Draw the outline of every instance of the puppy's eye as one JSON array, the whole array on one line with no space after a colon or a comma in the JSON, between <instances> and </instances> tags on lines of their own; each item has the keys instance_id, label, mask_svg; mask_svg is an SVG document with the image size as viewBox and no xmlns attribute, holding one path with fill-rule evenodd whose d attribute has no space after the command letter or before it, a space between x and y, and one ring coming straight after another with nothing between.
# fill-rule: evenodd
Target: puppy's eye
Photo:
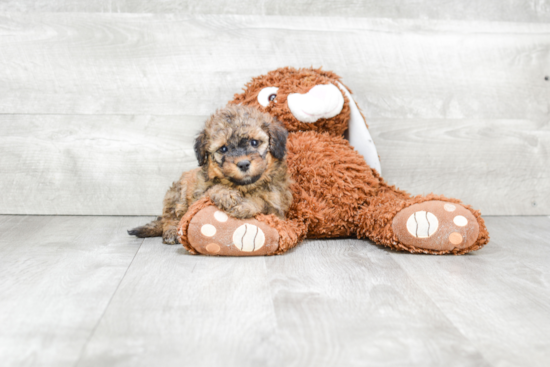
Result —
<instances>
[{"instance_id":1,"label":"puppy's eye","mask_svg":"<svg viewBox=\"0 0 550 367\"><path fill-rule=\"evenodd\" d=\"M250 143L253 147L257 147L259 144L259 142L258 141L253 139L253 140L250 141Z\"/></svg>"},{"instance_id":2,"label":"puppy's eye","mask_svg":"<svg viewBox=\"0 0 550 367\"><path fill-rule=\"evenodd\" d=\"M270 102L274 101L277 95L277 92L279 88L275 87L267 87L262 89L259 93L257 98L259 103L264 107L267 107L270 103Z\"/></svg>"},{"instance_id":3,"label":"puppy's eye","mask_svg":"<svg viewBox=\"0 0 550 367\"><path fill-rule=\"evenodd\" d=\"M223 146L217 150L222 153L226 153L228 150L229 149L225 146Z\"/></svg>"}]
</instances>

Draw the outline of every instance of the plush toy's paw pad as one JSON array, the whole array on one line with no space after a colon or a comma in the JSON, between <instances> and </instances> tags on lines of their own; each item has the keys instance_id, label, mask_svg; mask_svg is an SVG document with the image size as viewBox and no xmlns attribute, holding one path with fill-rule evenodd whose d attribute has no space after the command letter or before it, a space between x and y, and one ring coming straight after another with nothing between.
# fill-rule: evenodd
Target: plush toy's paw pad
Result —
<instances>
[{"instance_id":1,"label":"plush toy's paw pad","mask_svg":"<svg viewBox=\"0 0 550 367\"><path fill-rule=\"evenodd\" d=\"M274 253L278 248L279 235L277 231L266 224L253 219L240 220L229 216L212 205L199 211L193 218L189 224L188 233L188 243L200 253L207 255L244 256L249 256L266 255Z\"/></svg>"},{"instance_id":2,"label":"plush toy's paw pad","mask_svg":"<svg viewBox=\"0 0 550 367\"><path fill-rule=\"evenodd\" d=\"M471 212L462 206L458 204L439 201L430 201L422 203L415 204L408 207L399 212L395 217L393 221L393 229L397 237L403 244L423 249L441 251L449 251L458 250L470 247L477 240L479 232L479 226L477 220Z\"/></svg>"}]
</instances>

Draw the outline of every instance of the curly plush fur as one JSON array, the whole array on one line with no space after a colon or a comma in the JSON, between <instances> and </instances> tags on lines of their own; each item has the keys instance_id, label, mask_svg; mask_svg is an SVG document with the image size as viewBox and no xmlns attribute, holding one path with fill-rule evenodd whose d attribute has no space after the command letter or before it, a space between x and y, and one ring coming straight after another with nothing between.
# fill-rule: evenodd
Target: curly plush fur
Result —
<instances>
[{"instance_id":1,"label":"curly plush fur","mask_svg":"<svg viewBox=\"0 0 550 367\"><path fill-rule=\"evenodd\" d=\"M164 201L163 215L147 225L128 231L129 234L144 237L162 236L165 243L170 244L177 243L176 227L191 204L204 197L208 198L218 207L236 218L244 219L253 217L259 214L272 214L282 219L293 199L289 188L290 182L285 161L287 132L276 119L254 108L233 105L219 110L207 120L204 130L200 132L195 141L195 151L200 167L183 174L179 181L173 183L166 195Z\"/></svg>"},{"instance_id":2,"label":"curly plush fur","mask_svg":"<svg viewBox=\"0 0 550 367\"><path fill-rule=\"evenodd\" d=\"M406 192L389 185L377 172L367 165L364 159L342 136L347 127L350 116L350 102L343 93L345 101L342 111L332 118L322 118L312 123L307 123L297 120L288 107L287 98L290 93L305 93L317 85L330 83L339 88L340 77L331 72L311 68L297 69L287 67L278 69L253 79L246 86L244 92L237 94L230 103L256 107L281 121L290 132L287 145L288 153L287 161L290 175L293 181L291 186L293 201L285 221L266 215L259 215L255 218L277 229L280 235L279 248L275 253L282 253L297 245L302 238L329 238L353 236L370 239L374 242L394 249L416 253L443 254L462 254L479 249L489 242L489 235L479 212L466 205L460 204L471 214L479 229L477 236L456 246L448 241L440 246L422 247L400 240L396 234L393 222L397 214L406 208L416 204L440 201L448 207L455 207L461 201L431 194L427 196L412 196ZM265 107L258 102L259 92L266 87L278 87L277 96ZM192 246L186 239L187 227L192 215L183 218L179 228L182 234L180 240L193 253ZM213 204L206 201L201 203L201 208Z\"/></svg>"}]
</instances>

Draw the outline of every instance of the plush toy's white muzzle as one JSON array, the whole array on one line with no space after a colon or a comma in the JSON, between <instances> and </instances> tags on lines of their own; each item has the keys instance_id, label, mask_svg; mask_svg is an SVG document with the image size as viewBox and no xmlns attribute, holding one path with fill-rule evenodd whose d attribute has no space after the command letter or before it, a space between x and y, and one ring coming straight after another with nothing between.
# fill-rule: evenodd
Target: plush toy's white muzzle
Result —
<instances>
[{"instance_id":1,"label":"plush toy's white muzzle","mask_svg":"<svg viewBox=\"0 0 550 367\"><path fill-rule=\"evenodd\" d=\"M331 118L339 114L342 110L344 103L344 99L342 94L338 88L332 84L316 85L305 94L295 93L289 94L287 98L287 103L290 110L297 120L303 122L311 123L323 118Z\"/></svg>"},{"instance_id":2,"label":"plush toy's white muzzle","mask_svg":"<svg viewBox=\"0 0 550 367\"><path fill-rule=\"evenodd\" d=\"M342 111L344 103L344 98L339 88L332 84L317 85L304 94L297 93L289 94L287 98L287 103L290 110L296 119L302 122L311 123L323 118L331 118L337 115ZM381 175L381 167L376 148L362 116L357 107L353 98L347 89L340 82L338 84L344 92L349 101L350 107L350 117L347 135L351 145L364 157L368 165L377 171Z\"/></svg>"}]
</instances>

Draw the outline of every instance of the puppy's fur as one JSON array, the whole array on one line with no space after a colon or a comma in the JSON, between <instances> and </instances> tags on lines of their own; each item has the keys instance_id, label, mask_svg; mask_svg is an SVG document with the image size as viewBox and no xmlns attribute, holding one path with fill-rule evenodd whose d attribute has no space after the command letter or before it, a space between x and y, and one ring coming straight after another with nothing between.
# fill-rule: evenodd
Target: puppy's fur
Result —
<instances>
[{"instance_id":1,"label":"puppy's fur","mask_svg":"<svg viewBox=\"0 0 550 367\"><path fill-rule=\"evenodd\" d=\"M283 218L291 203L292 197L289 187L290 182L285 158L287 133L283 125L269 115L251 107L231 105L217 111L207 120L205 128L196 138L194 148L200 167L184 173L179 181L174 182L164 198L163 215L150 223L127 232L138 237L153 237L162 235L164 243L173 244L178 243L176 229L179 221L193 202L205 196L209 196L216 206L234 217L242 219L250 218L258 214L273 214Z\"/></svg>"}]
</instances>

